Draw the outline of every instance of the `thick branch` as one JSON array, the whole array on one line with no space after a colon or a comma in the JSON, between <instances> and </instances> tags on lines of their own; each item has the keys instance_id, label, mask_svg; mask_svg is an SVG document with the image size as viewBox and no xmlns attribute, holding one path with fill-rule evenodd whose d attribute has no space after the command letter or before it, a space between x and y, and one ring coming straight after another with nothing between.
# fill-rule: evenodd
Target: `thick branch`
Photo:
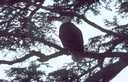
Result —
<instances>
[{"instance_id":1,"label":"thick branch","mask_svg":"<svg viewBox=\"0 0 128 82\"><path fill-rule=\"evenodd\" d=\"M86 52L84 53L80 53L84 55L82 55L84 59L85 58L97 58L95 59L110 57L108 58L114 57L127 58L128 58L128 53L120 52L116 52L102 53L90 52ZM37 51L36 53L34 50L35 54L32 54L41 58L38 60L42 60L44 63L44 61L48 61L49 59L54 58L60 56L64 54L69 54L69 52L65 50L61 50L61 51L55 53L47 56L42 54L41 54L39 51L37 55ZM40 53L40 54L39 55L39 53ZM44 60L44 58L45 58L45 59Z\"/></svg>"},{"instance_id":2,"label":"thick branch","mask_svg":"<svg viewBox=\"0 0 128 82\"><path fill-rule=\"evenodd\" d=\"M127 62L126 64L125 62L122 58L121 60L117 62L106 67L92 76L93 77L89 77L88 80L87 78L85 82L100 82L98 81L102 79L102 82L108 82L118 74L121 70L127 66Z\"/></svg>"},{"instance_id":3,"label":"thick branch","mask_svg":"<svg viewBox=\"0 0 128 82\"><path fill-rule=\"evenodd\" d=\"M48 56L46 56L46 55L39 52L34 51L30 51L30 53L25 55L26 56L24 56L20 58L15 59L11 61L4 60L0 60L0 64L6 64L11 65L17 63L22 62L31 57L35 56L39 57L38 61L44 62L50 60L48 59L54 58L63 54L64 51L60 51L55 53Z\"/></svg>"},{"instance_id":4,"label":"thick branch","mask_svg":"<svg viewBox=\"0 0 128 82\"><path fill-rule=\"evenodd\" d=\"M24 57L18 58L14 60L10 61L4 60L0 60L0 64L6 64L11 65L17 63L22 62L31 57L31 55L29 54L25 55Z\"/></svg>"},{"instance_id":5,"label":"thick branch","mask_svg":"<svg viewBox=\"0 0 128 82\"><path fill-rule=\"evenodd\" d=\"M38 60L42 62L48 61L50 59L60 56L64 54L69 54L67 51L63 50L58 52L57 52L53 54L46 56L46 55L39 52L33 51L30 52L30 54L26 54L24 57L15 59L16 60L8 61L4 60L0 60L0 64L7 64L11 65L17 63L22 62L29 58L33 56L36 56L40 58ZM127 56L128 53L119 52L115 52L103 53L90 52L86 52L82 54L84 55L83 58L85 57L94 58L102 58L111 57L115 57L128 58L128 54Z\"/></svg>"},{"instance_id":6,"label":"thick branch","mask_svg":"<svg viewBox=\"0 0 128 82\"><path fill-rule=\"evenodd\" d=\"M111 52L103 53L89 52L85 52L83 53L78 53L80 54L84 54L81 56L85 57L94 58L102 58L111 57L109 58L114 57L128 57L128 53L122 52Z\"/></svg>"}]
</instances>

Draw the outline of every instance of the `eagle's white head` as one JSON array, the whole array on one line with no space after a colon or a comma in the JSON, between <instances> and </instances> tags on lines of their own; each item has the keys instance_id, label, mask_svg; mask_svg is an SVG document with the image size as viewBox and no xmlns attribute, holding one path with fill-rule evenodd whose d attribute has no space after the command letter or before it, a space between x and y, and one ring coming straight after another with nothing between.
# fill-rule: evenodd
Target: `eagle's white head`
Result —
<instances>
[{"instance_id":1,"label":"eagle's white head","mask_svg":"<svg viewBox=\"0 0 128 82\"><path fill-rule=\"evenodd\" d=\"M62 16L60 19L61 22L62 20L62 23L71 22L72 18L73 17L66 16Z\"/></svg>"}]
</instances>

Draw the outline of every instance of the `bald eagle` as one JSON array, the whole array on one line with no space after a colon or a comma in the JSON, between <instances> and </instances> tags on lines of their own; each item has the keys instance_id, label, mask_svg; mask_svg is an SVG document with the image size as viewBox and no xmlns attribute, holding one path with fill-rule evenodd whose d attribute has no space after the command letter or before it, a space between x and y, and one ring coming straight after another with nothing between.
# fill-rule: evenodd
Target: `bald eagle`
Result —
<instances>
[{"instance_id":1,"label":"bald eagle","mask_svg":"<svg viewBox=\"0 0 128 82\"><path fill-rule=\"evenodd\" d=\"M65 49L69 50L73 55L73 57L78 58L82 56L80 54L76 54L76 53L80 53L84 52L83 39L82 33L81 33L80 29L77 28L74 24L69 21L62 23L61 27L60 25L59 33L59 37Z\"/></svg>"}]
</instances>

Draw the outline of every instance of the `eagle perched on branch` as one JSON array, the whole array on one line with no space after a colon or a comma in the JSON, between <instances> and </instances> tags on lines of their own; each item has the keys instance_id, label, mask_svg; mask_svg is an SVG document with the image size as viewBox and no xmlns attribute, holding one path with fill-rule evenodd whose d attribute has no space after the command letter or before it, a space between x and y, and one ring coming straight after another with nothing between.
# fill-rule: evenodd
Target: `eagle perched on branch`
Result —
<instances>
[{"instance_id":1,"label":"eagle perched on branch","mask_svg":"<svg viewBox=\"0 0 128 82\"><path fill-rule=\"evenodd\" d=\"M63 23L61 25L59 31L59 37L62 42L62 43L64 47L65 48L71 51L74 51L83 52L83 39L81 31L72 23L70 22L68 18L67 19L63 17L62 20Z\"/></svg>"},{"instance_id":2,"label":"eagle perched on branch","mask_svg":"<svg viewBox=\"0 0 128 82\"><path fill-rule=\"evenodd\" d=\"M83 37L81 32L79 28L78 30L78 26L77 28L72 22L71 24L71 17L65 16L64 15L61 19L62 23L59 30L59 37L65 49L69 50L72 54L72 56L76 59L81 57L83 55L79 53L82 53L84 52L83 40Z\"/></svg>"},{"instance_id":3,"label":"eagle perched on branch","mask_svg":"<svg viewBox=\"0 0 128 82\"><path fill-rule=\"evenodd\" d=\"M48 19L49 21L56 20L63 22L62 23L59 30L59 37L65 49L70 51L72 55L72 59L75 61L76 61L83 58L82 52L83 53L84 52L84 48L83 43L84 42L83 39L82 33L78 27L74 25L71 21L72 17L70 16L63 16L61 17L49 17Z\"/></svg>"}]
</instances>

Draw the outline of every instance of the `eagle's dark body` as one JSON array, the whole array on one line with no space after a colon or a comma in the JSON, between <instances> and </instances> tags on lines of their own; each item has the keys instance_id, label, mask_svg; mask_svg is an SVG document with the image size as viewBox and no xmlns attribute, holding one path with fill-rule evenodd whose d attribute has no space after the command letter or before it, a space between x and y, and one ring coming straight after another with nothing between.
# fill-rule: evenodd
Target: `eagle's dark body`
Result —
<instances>
[{"instance_id":1,"label":"eagle's dark body","mask_svg":"<svg viewBox=\"0 0 128 82\"><path fill-rule=\"evenodd\" d=\"M60 38L65 49L66 49L73 53L76 52L80 52L80 53L84 51L83 43L83 39L81 31L72 23L71 22L67 22L65 23L64 23L60 26L59 35Z\"/></svg>"}]
</instances>

